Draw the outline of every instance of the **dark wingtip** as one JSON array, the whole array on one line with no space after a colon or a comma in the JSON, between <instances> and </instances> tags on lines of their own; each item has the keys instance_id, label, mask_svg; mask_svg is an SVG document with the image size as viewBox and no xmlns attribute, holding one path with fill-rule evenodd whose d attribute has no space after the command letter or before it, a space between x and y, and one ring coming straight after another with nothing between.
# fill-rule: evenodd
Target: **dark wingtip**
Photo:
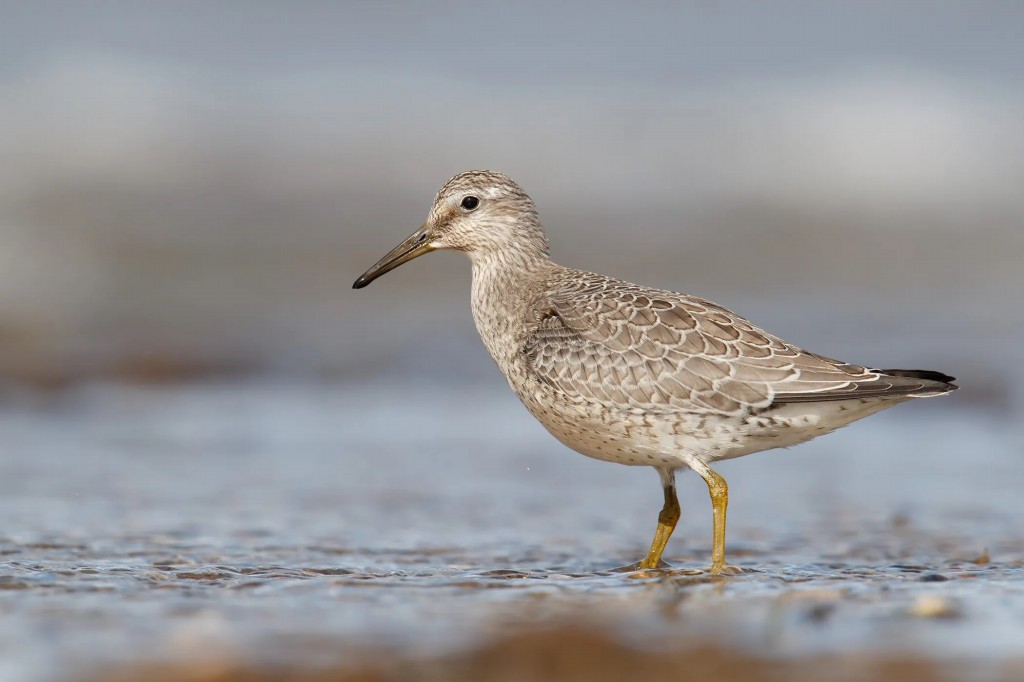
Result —
<instances>
[{"instance_id":1,"label":"dark wingtip","mask_svg":"<svg viewBox=\"0 0 1024 682\"><path fill-rule=\"evenodd\" d=\"M955 377L940 372L928 370L884 369L876 370L885 375L902 377L923 379L936 382L950 384L955 381Z\"/></svg>"},{"instance_id":2,"label":"dark wingtip","mask_svg":"<svg viewBox=\"0 0 1024 682\"><path fill-rule=\"evenodd\" d=\"M881 369L877 371L885 375L897 377L920 379L941 384L945 393L959 389L958 385L954 383L955 377L940 372L928 370Z\"/></svg>"},{"instance_id":3,"label":"dark wingtip","mask_svg":"<svg viewBox=\"0 0 1024 682\"><path fill-rule=\"evenodd\" d=\"M371 281L364 276L361 276L353 283L352 288L355 289L359 289L363 288L369 284Z\"/></svg>"}]
</instances>

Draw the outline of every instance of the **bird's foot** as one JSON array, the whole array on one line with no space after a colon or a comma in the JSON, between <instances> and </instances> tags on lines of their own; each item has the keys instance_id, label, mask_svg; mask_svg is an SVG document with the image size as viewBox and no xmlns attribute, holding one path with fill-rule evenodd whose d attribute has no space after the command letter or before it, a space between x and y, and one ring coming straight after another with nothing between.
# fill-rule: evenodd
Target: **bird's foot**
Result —
<instances>
[{"instance_id":1,"label":"bird's foot","mask_svg":"<svg viewBox=\"0 0 1024 682\"><path fill-rule=\"evenodd\" d=\"M719 564L712 564L708 569L708 573L714 576L735 576L753 572L751 569L745 569L741 567L724 563Z\"/></svg>"},{"instance_id":2,"label":"bird's foot","mask_svg":"<svg viewBox=\"0 0 1024 682\"><path fill-rule=\"evenodd\" d=\"M659 559L656 566L651 565L650 566L646 560L633 563L633 564L612 569L613 572L619 572L654 571L670 570L672 566L666 562Z\"/></svg>"},{"instance_id":3,"label":"bird's foot","mask_svg":"<svg viewBox=\"0 0 1024 682\"><path fill-rule=\"evenodd\" d=\"M686 576L697 576L704 575L705 571L689 568L675 568L666 562L659 560L657 567L648 567L643 561L611 570L615 572L629 573L630 578L644 579L649 578L668 578Z\"/></svg>"}]
</instances>

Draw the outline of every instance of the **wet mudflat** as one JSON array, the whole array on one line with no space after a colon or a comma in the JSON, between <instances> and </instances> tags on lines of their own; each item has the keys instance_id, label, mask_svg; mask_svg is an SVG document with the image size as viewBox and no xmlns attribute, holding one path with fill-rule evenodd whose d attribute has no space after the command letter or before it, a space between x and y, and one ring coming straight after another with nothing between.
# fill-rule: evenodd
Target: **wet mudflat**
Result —
<instances>
[{"instance_id":1,"label":"wet mudflat","mask_svg":"<svg viewBox=\"0 0 1024 682\"><path fill-rule=\"evenodd\" d=\"M674 569L650 574L614 571L642 556L655 524L661 494L654 472L587 460L555 443L499 384L444 388L436 385L284 383L269 380L150 388L95 385L35 399L13 399L0 416L4 443L0 479L0 680L133 678L156 665L171 678L234 679L285 669L340 677L369 669L380 678L482 679L503 655L518 661L575 655L606 675L620 665L673 669L731 661L728 675L871 674L904 660L924 680L955 671L996 678L1020 671L1024 621L1024 496L1019 495L1021 438L1005 418L986 410L934 401L904 406L793 450L764 453L720 465L731 486L729 560L749 571L738 577L714 578L702 572L710 556L710 506L703 483L693 474L679 477L683 520L666 554Z\"/></svg>"}]
</instances>

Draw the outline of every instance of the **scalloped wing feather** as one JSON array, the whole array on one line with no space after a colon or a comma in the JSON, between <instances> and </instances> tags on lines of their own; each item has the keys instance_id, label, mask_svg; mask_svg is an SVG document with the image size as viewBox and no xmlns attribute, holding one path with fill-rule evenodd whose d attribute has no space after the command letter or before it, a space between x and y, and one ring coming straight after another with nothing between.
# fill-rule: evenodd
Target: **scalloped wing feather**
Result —
<instances>
[{"instance_id":1,"label":"scalloped wing feather","mask_svg":"<svg viewBox=\"0 0 1024 682\"><path fill-rule=\"evenodd\" d=\"M780 403L905 396L928 390L928 380L888 376L861 366L848 364L803 350L763 331L732 312L709 301L672 292L652 290L587 272L558 278L550 291L536 301L524 351L537 378L571 397L623 409L640 409L656 412L687 411L733 414L763 410Z\"/></svg>"}]
</instances>

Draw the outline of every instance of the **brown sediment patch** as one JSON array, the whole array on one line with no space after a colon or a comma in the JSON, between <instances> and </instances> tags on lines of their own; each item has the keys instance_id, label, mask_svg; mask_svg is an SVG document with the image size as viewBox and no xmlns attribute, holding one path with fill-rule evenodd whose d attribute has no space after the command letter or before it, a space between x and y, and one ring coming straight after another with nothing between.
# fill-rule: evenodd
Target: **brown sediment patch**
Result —
<instances>
[{"instance_id":1,"label":"brown sediment patch","mask_svg":"<svg viewBox=\"0 0 1024 682\"><path fill-rule=\"evenodd\" d=\"M0 381L41 391L61 391L84 383L100 381L132 385L155 385L184 384L197 381L226 380L256 376L266 372L266 366L246 356L223 357L185 352L141 350L123 352L108 358L68 358L55 353L14 353L0 361ZM0 351L4 345L0 339Z\"/></svg>"},{"instance_id":2,"label":"brown sediment patch","mask_svg":"<svg viewBox=\"0 0 1024 682\"><path fill-rule=\"evenodd\" d=\"M900 680L904 682L922 682L962 679L967 671L920 658L855 655L820 656L795 660L766 657L712 644L700 644L675 650L645 650L592 630L569 627L540 629L503 636L469 651L432 658L407 657L395 652L378 651L376 655L363 651L358 658L364 662L323 666L295 663L274 665L232 660L217 660L133 665L88 677L90 681L119 682L146 680L153 682L268 682L279 680L295 682L376 682L409 681L436 682L497 682L585 680L589 682L614 682L636 679L648 682L700 680L759 682L769 680L804 682L824 680Z\"/></svg>"},{"instance_id":3,"label":"brown sediment patch","mask_svg":"<svg viewBox=\"0 0 1024 682\"><path fill-rule=\"evenodd\" d=\"M259 367L257 363L243 357L227 358L204 357L171 352L159 353L143 353L129 354L107 365L102 378L126 383L143 385L177 383L211 379L228 379L255 374Z\"/></svg>"}]
</instances>

